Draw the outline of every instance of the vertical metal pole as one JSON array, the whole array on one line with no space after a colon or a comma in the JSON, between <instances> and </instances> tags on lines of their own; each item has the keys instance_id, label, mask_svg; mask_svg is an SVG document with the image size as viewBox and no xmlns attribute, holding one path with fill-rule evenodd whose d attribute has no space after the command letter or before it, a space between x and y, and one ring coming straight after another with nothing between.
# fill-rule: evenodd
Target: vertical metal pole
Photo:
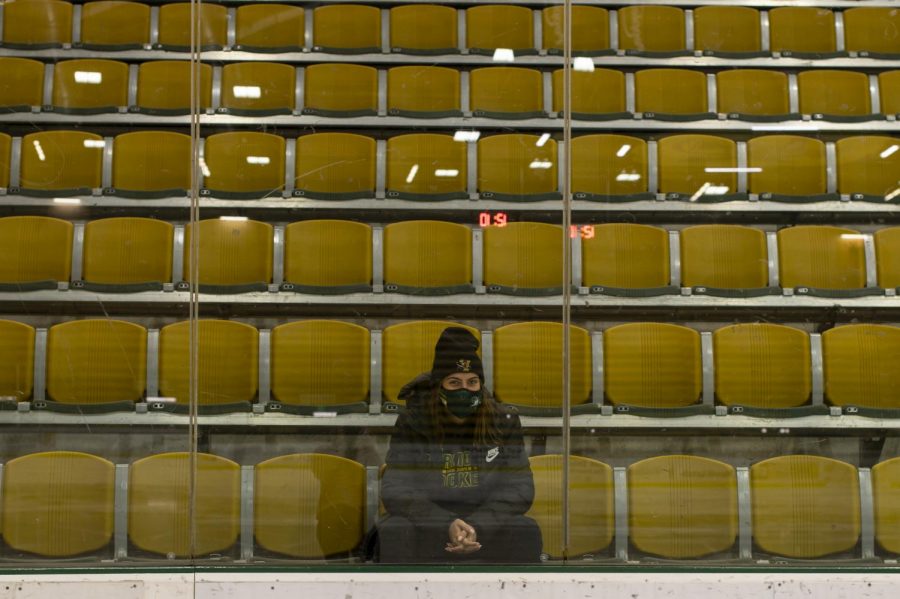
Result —
<instances>
[{"instance_id":1,"label":"vertical metal pole","mask_svg":"<svg viewBox=\"0 0 900 599\"><path fill-rule=\"evenodd\" d=\"M571 355L570 315L571 303L571 238L569 233L572 222L571 177L570 162L567 158L564 163L557 166L565 172L562 189L563 214L563 268L562 313L563 333L562 377L563 395L562 426L563 470L562 474L563 494L562 526L563 536L563 558L568 560L571 541L569 511L570 506L569 485L571 443L570 435L571 419L571 385L569 367ZM572 0L564 0L563 121L563 146L566 150L571 147L572 135L572 108L571 104L572 66Z\"/></svg>"}]
</instances>

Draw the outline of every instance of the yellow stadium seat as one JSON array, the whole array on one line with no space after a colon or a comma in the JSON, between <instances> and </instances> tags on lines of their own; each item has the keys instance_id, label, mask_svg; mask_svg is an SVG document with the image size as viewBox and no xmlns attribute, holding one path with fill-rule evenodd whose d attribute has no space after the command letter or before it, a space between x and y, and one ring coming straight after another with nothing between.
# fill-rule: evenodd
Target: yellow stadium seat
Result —
<instances>
[{"instance_id":1,"label":"yellow stadium seat","mask_svg":"<svg viewBox=\"0 0 900 599\"><path fill-rule=\"evenodd\" d=\"M290 52L300 52L304 47L305 16L303 7L273 3L243 5L236 9L235 50L251 52L275 53Z\"/></svg>"},{"instance_id":2,"label":"yellow stadium seat","mask_svg":"<svg viewBox=\"0 0 900 599\"><path fill-rule=\"evenodd\" d=\"M897 390L900 385L900 373L896 366L900 353L900 327L876 324L853 324L832 328L822 333L825 398L830 405L840 406L850 413L858 412L875 416L891 415L895 417L900 409Z\"/></svg>"},{"instance_id":3,"label":"yellow stadium seat","mask_svg":"<svg viewBox=\"0 0 900 599\"><path fill-rule=\"evenodd\" d=\"M780 283L782 288L793 289L796 294L818 295L826 297L856 297L881 293L878 288L866 288L866 263L863 238L857 230L824 225L818 226L783 227L778 233Z\"/></svg>"},{"instance_id":4,"label":"yellow stadium seat","mask_svg":"<svg viewBox=\"0 0 900 599\"><path fill-rule=\"evenodd\" d=\"M138 50L150 45L150 7L144 3L119 0L98 0L82 4L81 21L81 39L78 46L89 50L110 51Z\"/></svg>"},{"instance_id":5,"label":"yellow stadium seat","mask_svg":"<svg viewBox=\"0 0 900 599\"><path fill-rule=\"evenodd\" d=\"M128 538L133 545L143 551L170 557L184 558L226 553L237 541L240 528L241 465L227 459L206 453L196 453L193 463L189 452L173 452L153 455L133 462L129 470L128 495Z\"/></svg>"},{"instance_id":6,"label":"yellow stadium seat","mask_svg":"<svg viewBox=\"0 0 900 599\"><path fill-rule=\"evenodd\" d=\"M250 403L256 398L258 387L258 330L253 326L232 321L205 319L198 321L198 372L192 375L190 368L190 345L191 321L181 321L161 328L159 340L159 391L161 397L175 397L176 405L163 404L158 408L181 412L188 411L190 376L197 376L198 384L198 409L200 413L216 413L226 411L251 411Z\"/></svg>"},{"instance_id":7,"label":"yellow stadium seat","mask_svg":"<svg viewBox=\"0 0 900 599\"><path fill-rule=\"evenodd\" d=\"M478 166L477 189L482 199L525 202L560 199L561 195L558 189L557 162L557 143L552 138L539 145L540 136L528 134L502 134L482 138L478 142L478 151L477 162Z\"/></svg>"},{"instance_id":8,"label":"yellow stadium seat","mask_svg":"<svg viewBox=\"0 0 900 599\"><path fill-rule=\"evenodd\" d=\"M219 112L244 116L259 116L291 114L295 106L295 68L287 64L260 62L244 62L224 65L222 72L222 105Z\"/></svg>"},{"instance_id":9,"label":"yellow stadium seat","mask_svg":"<svg viewBox=\"0 0 900 599\"><path fill-rule=\"evenodd\" d=\"M641 70L635 73L635 111L643 114L644 118L675 121L698 120L716 118L708 104L707 83L706 73L684 69L655 68Z\"/></svg>"},{"instance_id":10,"label":"yellow stadium seat","mask_svg":"<svg viewBox=\"0 0 900 599\"><path fill-rule=\"evenodd\" d=\"M485 67L474 69L470 72L470 108L474 116L479 117L505 119L531 119L545 117L543 101L543 85L541 72L535 69L516 67Z\"/></svg>"},{"instance_id":11,"label":"yellow stadium seat","mask_svg":"<svg viewBox=\"0 0 900 599\"><path fill-rule=\"evenodd\" d=\"M473 292L472 279L472 242L470 228L460 224L430 220L395 222L384 227L384 280L385 290L416 295L445 295Z\"/></svg>"},{"instance_id":12,"label":"yellow stadium seat","mask_svg":"<svg viewBox=\"0 0 900 599\"><path fill-rule=\"evenodd\" d=\"M658 141L659 167L659 190L666 195L667 199L702 202L721 202L747 199L747 195L737 189L737 151L735 142L728 138L698 134L685 134L666 137ZM721 169L725 172L711 171L707 169Z\"/></svg>"},{"instance_id":13,"label":"yellow stadium seat","mask_svg":"<svg viewBox=\"0 0 900 599\"><path fill-rule=\"evenodd\" d=\"M42 62L26 58L2 57L0 61L0 70L4 75L0 80L0 109L4 112L29 112L43 104L43 88L44 66Z\"/></svg>"},{"instance_id":14,"label":"yellow stadium seat","mask_svg":"<svg viewBox=\"0 0 900 599\"><path fill-rule=\"evenodd\" d=\"M71 43L73 4L58 0L11 0L4 3L4 11L2 44L5 48L31 50L60 48Z\"/></svg>"},{"instance_id":15,"label":"yellow stadium seat","mask_svg":"<svg viewBox=\"0 0 900 599\"><path fill-rule=\"evenodd\" d=\"M872 110L868 76L861 72L856 72L820 69L800 72L797 76L799 91L799 102L800 112L804 115L809 115L814 119L823 120L856 122L882 118L880 114L873 114Z\"/></svg>"},{"instance_id":16,"label":"yellow stadium seat","mask_svg":"<svg viewBox=\"0 0 900 599\"><path fill-rule=\"evenodd\" d=\"M293 196L327 200L341 200L374 198L376 178L376 143L373 138L356 134L327 132L300 136L296 142L295 177Z\"/></svg>"},{"instance_id":17,"label":"yellow stadium seat","mask_svg":"<svg viewBox=\"0 0 900 599\"><path fill-rule=\"evenodd\" d=\"M10 166L12 150L11 137L4 133L0 133L0 188L4 189L9 187L10 179ZM0 63L0 68L2 68L2 63Z\"/></svg>"},{"instance_id":18,"label":"yellow stadium seat","mask_svg":"<svg viewBox=\"0 0 900 599\"><path fill-rule=\"evenodd\" d=\"M534 222L514 222L502 227L490 227L484 230L484 282L488 292L530 296L557 295L562 293L563 275L562 271L563 231L561 226Z\"/></svg>"},{"instance_id":19,"label":"yellow stadium seat","mask_svg":"<svg viewBox=\"0 0 900 599\"><path fill-rule=\"evenodd\" d=\"M396 411L398 405L405 405L405 398L399 396L402 387L419 375L430 371L433 363L435 345L441 334L447 327L461 327L467 329L480 341L481 335L477 329L454 322L440 321L413 321L388 326L383 330L382 341L382 387L383 399L386 403L385 411ZM476 351L481 355L481 348Z\"/></svg>"},{"instance_id":20,"label":"yellow stadium seat","mask_svg":"<svg viewBox=\"0 0 900 599\"><path fill-rule=\"evenodd\" d=\"M94 410L134 410L134 403L142 400L146 385L147 330L142 326L129 322L107 319L87 319L66 322L49 327L47 346L47 394L50 401L45 402L47 409L79 413Z\"/></svg>"},{"instance_id":21,"label":"yellow stadium seat","mask_svg":"<svg viewBox=\"0 0 900 599\"><path fill-rule=\"evenodd\" d=\"M609 36L609 15L607 10L601 7L578 5L572 5L571 10L571 43L573 56L599 56L615 54L615 50L611 48ZM559 55L563 53L564 41L564 8L560 6L552 6L542 10L542 47L551 55Z\"/></svg>"},{"instance_id":22,"label":"yellow stadium seat","mask_svg":"<svg viewBox=\"0 0 900 599\"><path fill-rule=\"evenodd\" d=\"M800 113L791 113L788 86L788 75L782 71L755 69L734 69L721 71L716 74L717 102L717 112L730 118L748 121L774 121L795 120L800 118Z\"/></svg>"},{"instance_id":23,"label":"yellow stadium seat","mask_svg":"<svg viewBox=\"0 0 900 599\"><path fill-rule=\"evenodd\" d=\"M390 46L392 52L419 55L438 55L459 53L457 25L457 11L454 7L423 4L404 5L390 8Z\"/></svg>"},{"instance_id":24,"label":"yellow stadium seat","mask_svg":"<svg viewBox=\"0 0 900 599\"><path fill-rule=\"evenodd\" d=\"M665 6L638 6L621 7L617 12L619 49L624 50L626 55L648 56L661 58L688 55L686 43L684 11L680 8Z\"/></svg>"},{"instance_id":25,"label":"yellow stadium seat","mask_svg":"<svg viewBox=\"0 0 900 599\"><path fill-rule=\"evenodd\" d=\"M842 56L847 53L837 51L835 14L828 8L787 6L774 8L768 11L770 27L770 49L787 57L811 59L821 59Z\"/></svg>"},{"instance_id":26,"label":"yellow stadium seat","mask_svg":"<svg viewBox=\"0 0 900 599\"><path fill-rule=\"evenodd\" d=\"M670 455L645 459L630 465L627 470L629 537L632 545L641 552L668 559L695 559L726 553L733 549L738 533L737 481L734 467L723 462L701 457L685 455Z\"/></svg>"},{"instance_id":27,"label":"yellow stadium seat","mask_svg":"<svg viewBox=\"0 0 900 599\"><path fill-rule=\"evenodd\" d=\"M207 172L203 173L205 178L204 193L217 197L243 199L270 197L280 197L285 183L285 141L283 137L267 133L243 131L213 134L205 139L204 158Z\"/></svg>"},{"instance_id":28,"label":"yellow stadium seat","mask_svg":"<svg viewBox=\"0 0 900 599\"><path fill-rule=\"evenodd\" d=\"M191 66L189 61L151 61L140 64L138 75L137 104L132 110L140 113L164 116L169 115L185 115L191 112ZM198 108L203 111L211 107L212 67L208 64L199 64L200 96L198 100Z\"/></svg>"},{"instance_id":29,"label":"yellow stadium seat","mask_svg":"<svg viewBox=\"0 0 900 599\"><path fill-rule=\"evenodd\" d=\"M112 188L104 191L108 194L125 197L140 198L162 198L186 195L191 185L191 138L187 134L164 131L136 131L119 134L114 140L113 157Z\"/></svg>"},{"instance_id":30,"label":"yellow stadium seat","mask_svg":"<svg viewBox=\"0 0 900 599\"><path fill-rule=\"evenodd\" d=\"M78 114L94 114L119 111L128 104L128 65L123 62L98 59L77 59L58 62L55 66L54 70L51 106L55 112Z\"/></svg>"},{"instance_id":31,"label":"yellow stadium seat","mask_svg":"<svg viewBox=\"0 0 900 599\"><path fill-rule=\"evenodd\" d=\"M466 144L458 142L448 135L421 133L411 133L390 138L387 143L387 197L408 200L429 200L436 201L468 198L467 185L467 169Z\"/></svg>"},{"instance_id":32,"label":"yellow stadium seat","mask_svg":"<svg viewBox=\"0 0 900 599\"><path fill-rule=\"evenodd\" d=\"M622 135L597 134L576 137L571 141L572 185L575 199L616 202L654 199L654 195L648 192L648 168L647 145L643 139Z\"/></svg>"},{"instance_id":33,"label":"yellow stadium seat","mask_svg":"<svg viewBox=\"0 0 900 599\"><path fill-rule=\"evenodd\" d=\"M258 546L267 552L303 559L317 559L349 555L361 542L365 533L366 493L366 471L362 464L345 458L322 454L291 454L270 459L256 465L254 473L254 537Z\"/></svg>"},{"instance_id":34,"label":"yellow stadium seat","mask_svg":"<svg viewBox=\"0 0 900 599\"><path fill-rule=\"evenodd\" d=\"M758 549L767 554L792 558L811 559L852 551L858 542L861 528L858 470L848 463L829 458L809 455L789 455L764 460L751 466L750 471L753 539Z\"/></svg>"},{"instance_id":35,"label":"yellow stadium seat","mask_svg":"<svg viewBox=\"0 0 900 599\"><path fill-rule=\"evenodd\" d=\"M481 54L494 55L496 50L501 49L511 50L517 55L537 54L534 37L533 10L528 7L493 4L489 4L466 9L466 43L470 54Z\"/></svg>"},{"instance_id":36,"label":"yellow stadium seat","mask_svg":"<svg viewBox=\"0 0 900 599\"><path fill-rule=\"evenodd\" d=\"M314 25L313 32L313 51L320 52L345 54L382 53L381 29L381 9L371 6L340 4L316 7L313 12Z\"/></svg>"},{"instance_id":37,"label":"yellow stadium seat","mask_svg":"<svg viewBox=\"0 0 900 599\"><path fill-rule=\"evenodd\" d=\"M850 136L836 141L837 166L837 181L839 193L850 195L851 199L879 203L900 201L900 152L897 151L898 139L892 136Z\"/></svg>"},{"instance_id":38,"label":"yellow stadium seat","mask_svg":"<svg viewBox=\"0 0 900 599\"><path fill-rule=\"evenodd\" d=\"M878 544L883 550L895 554L900 553L900 509L900 473L898 469L900 465L900 458L892 458L874 465L871 470L873 490L874 518L875 538Z\"/></svg>"},{"instance_id":39,"label":"yellow stadium seat","mask_svg":"<svg viewBox=\"0 0 900 599\"><path fill-rule=\"evenodd\" d=\"M221 50L225 47L227 39L227 10L225 6L211 3L202 3L195 8L188 1L161 5L159 12L159 40L156 47L164 50L171 51L186 52L190 50L191 38L191 10L199 10L200 30L199 49L203 51Z\"/></svg>"},{"instance_id":40,"label":"yellow stadium seat","mask_svg":"<svg viewBox=\"0 0 900 599\"><path fill-rule=\"evenodd\" d=\"M307 320L279 325L271 331L271 385L274 401L269 402L267 410L307 414L319 411L344 413L353 412L366 412L370 380L370 337L368 329L351 323L327 320Z\"/></svg>"},{"instance_id":41,"label":"yellow stadium seat","mask_svg":"<svg viewBox=\"0 0 900 599\"><path fill-rule=\"evenodd\" d=\"M812 412L827 413L827 408L820 406L809 406L811 390L811 362L809 337L805 331L786 326L767 323L745 323L718 328L713 334L716 400L729 407L731 413L744 413L748 415L775 417L787 415L806 415Z\"/></svg>"},{"instance_id":42,"label":"yellow stadium seat","mask_svg":"<svg viewBox=\"0 0 900 599\"><path fill-rule=\"evenodd\" d=\"M571 102L572 118L579 120L612 120L633 118L626 108L625 76L623 72L615 70L595 68L592 72L571 71ZM562 118L564 109L564 73L561 69L553 72L552 80L553 90L553 112Z\"/></svg>"},{"instance_id":43,"label":"yellow stadium seat","mask_svg":"<svg viewBox=\"0 0 900 599\"><path fill-rule=\"evenodd\" d=\"M526 515L536 521L540 527L543 543L543 554L555 561L564 558L563 529L563 511L568 509L570 535L567 554L574 559L579 556L592 557L607 549L613 540L615 525L613 470L606 464L589 458L573 455L569 459L569 471L568 506L563 503L563 458L559 455L542 455L529 458L535 489L534 501Z\"/></svg>"},{"instance_id":44,"label":"yellow stadium seat","mask_svg":"<svg viewBox=\"0 0 900 599\"><path fill-rule=\"evenodd\" d=\"M606 295L647 297L679 292L677 288L670 285L669 246L668 233L663 229L652 226L627 223L608 223L593 226L593 236L581 239L582 271L582 285L589 287L592 293L601 293Z\"/></svg>"},{"instance_id":45,"label":"yellow stadium seat","mask_svg":"<svg viewBox=\"0 0 900 599\"><path fill-rule=\"evenodd\" d=\"M603 335L604 350L605 396L618 412L630 412L638 415L687 414L712 411L712 406L699 405L702 387L701 370L700 334L694 330L680 325L647 322L618 325L607 329Z\"/></svg>"},{"instance_id":46,"label":"yellow stadium seat","mask_svg":"<svg viewBox=\"0 0 900 599\"><path fill-rule=\"evenodd\" d=\"M878 286L885 289L895 289L900 288L900 226L877 230L874 234L874 241L876 256Z\"/></svg>"},{"instance_id":47,"label":"yellow stadium seat","mask_svg":"<svg viewBox=\"0 0 900 599\"><path fill-rule=\"evenodd\" d=\"M27 324L9 320L0 320L0 396L17 401L28 401L32 398L34 365L35 329Z\"/></svg>"},{"instance_id":48,"label":"yellow stadium seat","mask_svg":"<svg viewBox=\"0 0 900 599\"><path fill-rule=\"evenodd\" d=\"M68 282L71 270L73 227L70 222L55 218L36 216L13 216L0 218L0 253L4 258L0 263L0 291L24 291L40 289L56 289L59 282Z\"/></svg>"},{"instance_id":49,"label":"yellow stadium seat","mask_svg":"<svg viewBox=\"0 0 900 599\"><path fill-rule=\"evenodd\" d=\"M198 284L201 292L210 293L239 293L253 291L266 291L272 279L273 263L273 228L269 224L251 220L241 221L214 219L199 220ZM190 272L193 223L188 223L185 228L183 273L185 280L189 280Z\"/></svg>"},{"instance_id":50,"label":"yellow stadium seat","mask_svg":"<svg viewBox=\"0 0 900 599\"><path fill-rule=\"evenodd\" d=\"M320 116L345 118L363 116L375 116L377 112L378 78L376 69L370 66L347 64L316 64L305 68L305 92L303 113Z\"/></svg>"},{"instance_id":51,"label":"yellow stadium seat","mask_svg":"<svg viewBox=\"0 0 900 599\"><path fill-rule=\"evenodd\" d=\"M91 195L93 190L101 186L101 172L103 151L105 142L100 135L75 130L53 130L28 134L22 138L20 177L20 188L17 193L46 197Z\"/></svg>"},{"instance_id":52,"label":"yellow stadium seat","mask_svg":"<svg viewBox=\"0 0 900 599\"><path fill-rule=\"evenodd\" d=\"M422 65L393 67L388 70L387 107L388 115L416 118L431 118L462 117L460 102L460 74L458 70L444 67Z\"/></svg>"},{"instance_id":53,"label":"yellow stadium seat","mask_svg":"<svg viewBox=\"0 0 900 599\"><path fill-rule=\"evenodd\" d=\"M372 231L368 224L338 220L309 220L289 224L285 228L284 273L285 283L281 289L307 293L347 293L372 291Z\"/></svg>"},{"instance_id":54,"label":"yellow stadium seat","mask_svg":"<svg viewBox=\"0 0 900 599\"><path fill-rule=\"evenodd\" d=\"M858 7L846 9L843 13L845 42L846 49L863 57L882 58L895 60L900 59L900 14L896 7Z\"/></svg>"},{"instance_id":55,"label":"yellow stadium seat","mask_svg":"<svg viewBox=\"0 0 900 599\"><path fill-rule=\"evenodd\" d=\"M760 200L784 202L810 202L836 200L840 197L833 193L828 193L826 172L827 166L825 144L821 141L813 138L793 135L769 135L752 138L747 143L748 167L759 170L749 172L749 192L759 195Z\"/></svg>"},{"instance_id":56,"label":"yellow stadium seat","mask_svg":"<svg viewBox=\"0 0 900 599\"><path fill-rule=\"evenodd\" d=\"M560 323L535 321L507 325L497 328L493 333L494 393L499 400L516 406L525 415L558 415L563 406L562 380L563 372L563 327ZM591 401L592 386L591 371L591 341L589 332L581 327L570 325L570 362L569 366L571 407L574 413L589 413L595 409Z\"/></svg>"},{"instance_id":57,"label":"yellow stadium seat","mask_svg":"<svg viewBox=\"0 0 900 599\"><path fill-rule=\"evenodd\" d=\"M900 115L900 69L883 72L878 75L880 105L881 113L887 115L892 115L896 116Z\"/></svg>"},{"instance_id":58,"label":"yellow stadium seat","mask_svg":"<svg viewBox=\"0 0 900 599\"><path fill-rule=\"evenodd\" d=\"M97 219L87 223L84 230L82 281L79 286L94 291L135 292L163 289L163 284L172 281L173 226L167 222L148 218L128 217Z\"/></svg>"},{"instance_id":59,"label":"yellow stadium seat","mask_svg":"<svg viewBox=\"0 0 900 599\"><path fill-rule=\"evenodd\" d=\"M760 14L757 9L741 6L703 6L694 9L694 48L707 56L715 56L725 58L747 58L767 55L762 49Z\"/></svg>"},{"instance_id":60,"label":"yellow stadium seat","mask_svg":"<svg viewBox=\"0 0 900 599\"><path fill-rule=\"evenodd\" d=\"M768 257L766 235L762 230L736 225L696 225L682 229L680 241L682 272L682 286L691 288L697 294L731 297L750 297L781 292L778 288L768 287Z\"/></svg>"},{"instance_id":61,"label":"yellow stadium seat","mask_svg":"<svg viewBox=\"0 0 900 599\"><path fill-rule=\"evenodd\" d=\"M26 455L6 462L3 470L2 528L5 545L17 552L44 557L61 558L110 553L106 550L112 540L114 521L115 465L106 459L85 453L65 451L52 451Z\"/></svg>"}]
</instances>

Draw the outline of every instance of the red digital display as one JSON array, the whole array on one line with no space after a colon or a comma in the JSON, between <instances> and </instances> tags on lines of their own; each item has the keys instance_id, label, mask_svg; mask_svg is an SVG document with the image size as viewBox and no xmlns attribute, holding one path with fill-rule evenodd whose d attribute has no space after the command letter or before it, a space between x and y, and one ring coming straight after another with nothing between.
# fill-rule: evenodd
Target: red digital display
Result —
<instances>
[{"instance_id":1,"label":"red digital display","mask_svg":"<svg viewBox=\"0 0 900 599\"><path fill-rule=\"evenodd\" d=\"M580 236L583 239L590 239L594 237L594 225L584 225L580 226L574 225L570 225L570 237L574 239Z\"/></svg>"},{"instance_id":2,"label":"red digital display","mask_svg":"<svg viewBox=\"0 0 900 599\"><path fill-rule=\"evenodd\" d=\"M488 212L483 212L479 214L479 225L481 228L496 227L505 227L508 222L507 214L503 212L492 213Z\"/></svg>"}]
</instances>

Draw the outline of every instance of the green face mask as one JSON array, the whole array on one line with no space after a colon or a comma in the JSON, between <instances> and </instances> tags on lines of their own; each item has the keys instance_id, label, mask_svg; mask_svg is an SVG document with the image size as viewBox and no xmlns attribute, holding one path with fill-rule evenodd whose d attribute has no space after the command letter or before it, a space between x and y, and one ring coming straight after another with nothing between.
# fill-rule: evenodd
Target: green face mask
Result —
<instances>
[{"instance_id":1,"label":"green face mask","mask_svg":"<svg viewBox=\"0 0 900 599\"><path fill-rule=\"evenodd\" d=\"M473 392L466 389L462 389L450 391L442 388L439 395L442 401L451 413L458 418L465 419L474 415L481 403L483 398L482 391Z\"/></svg>"}]
</instances>

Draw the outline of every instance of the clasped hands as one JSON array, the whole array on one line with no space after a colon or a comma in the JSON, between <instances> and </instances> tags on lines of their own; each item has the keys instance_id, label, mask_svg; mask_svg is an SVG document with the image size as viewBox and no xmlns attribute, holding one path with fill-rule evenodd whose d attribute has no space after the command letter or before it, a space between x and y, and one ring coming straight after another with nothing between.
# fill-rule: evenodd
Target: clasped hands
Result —
<instances>
[{"instance_id":1,"label":"clasped hands","mask_svg":"<svg viewBox=\"0 0 900 599\"><path fill-rule=\"evenodd\" d=\"M475 529L470 525L461 519L455 519L450 525L448 529L449 540L445 546L445 550L450 553L463 554L473 553L481 549L481 545L477 540L477 535Z\"/></svg>"}]
</instances>

